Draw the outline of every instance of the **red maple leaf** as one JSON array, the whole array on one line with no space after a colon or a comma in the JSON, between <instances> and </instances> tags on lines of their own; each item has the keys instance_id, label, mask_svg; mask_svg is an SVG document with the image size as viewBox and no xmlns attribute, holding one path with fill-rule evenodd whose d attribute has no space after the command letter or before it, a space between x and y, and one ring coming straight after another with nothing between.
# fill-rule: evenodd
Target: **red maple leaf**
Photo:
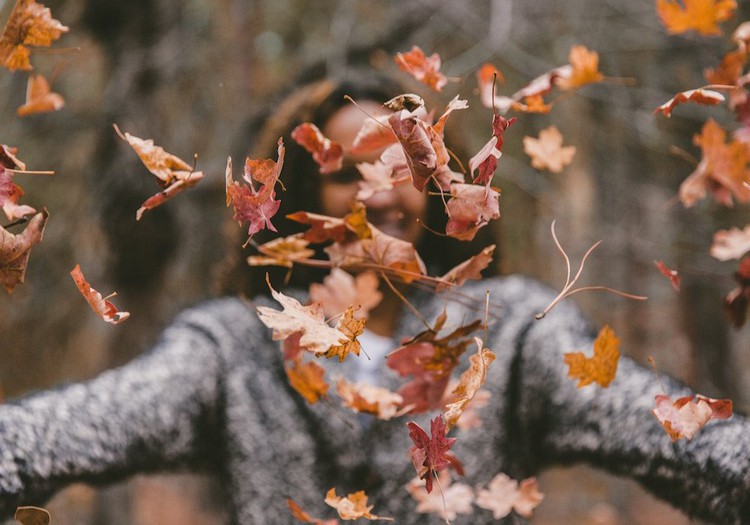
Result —
<instances>
[{"instance_id":1,"label":"red maple leaf","mask_svg":"<svg viewBox=\"0 0 750 525\"><path fill-rule=\"evenodd\" d=\"M457 438L445 438L446 425L442 415L438 415L435 419L431 420L431 437L415 422L408 422L409 436L414 444L409 451L409 455L420 479L425 479L427 493L432 492L432 475L444 470L451 464L455 464L456 460L454 456L448 452L455 442Z\"/></svg>"},{"instance_id":2,"label":"red maple leaf","mask_svg":"<svg viewBox=\"0 0 750 525\"><path fill-rule=\"evenodd\" d=\"M321 174L325 174L335 172L341 169L343 161L343 150L341 145L325 137L317 126L311 123L303 123L294 128L291 134L292 139L311 153L314 161L319 165Z\"/></svg>"},{"instance_id":3,"label":"red maple leaf","mask_svg":"<svg viewBox=\"0 0 750 525\"><path fill-rule=\"evenodd\" d=\"M428 58L418 46L413 46L410 52L403 53L399 53L394 57L395 61L402 70L410 74L417 80L434 89L440 93L443 87L447 84L447 78L439 71L441 66L441 60L439 55L435 53Z\"/></svg>"}]
</instances>

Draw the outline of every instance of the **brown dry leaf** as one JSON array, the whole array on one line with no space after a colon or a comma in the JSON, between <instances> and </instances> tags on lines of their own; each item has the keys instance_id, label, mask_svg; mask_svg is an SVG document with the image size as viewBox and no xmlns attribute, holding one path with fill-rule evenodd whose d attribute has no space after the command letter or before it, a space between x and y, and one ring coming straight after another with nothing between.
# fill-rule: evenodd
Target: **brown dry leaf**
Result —
<instances>
[{"instance_id":1,"label":"brown dry leaf","mask_svg":"<svg viewBox=\"0 0 750 525\"><path fill-rule=\"evenodd\" d=\"M309 242L303 238L302 234L294 234L290 236L278 238L256 247L262 255L249 256L247 261L250 266L254 266L273 265L291 268L295 262L312 258L315 254L314 250L308 248Z\"/></svg>"},{"instance_id":2,"label":"brown dry leaf","mask_svg":"<svg viewBox=\"0 0 750 525\"><path fill-rule=\"evenodd\" d=\"M349 494L345 497L339 497L336 495L335 488L331 488L327 493L325 499L325 503L336 509L341 519L346 520L354 520L360 518L364 518L372 520L392 520L393 518L377 516L371 513L373 506L367 506L367 496L364 491L359 491Z\"/></svg>"},{"instance_id":3,"label":"brown dry leaf","mask_svg":"<svg viewBox=\"0 0 750 525\"><path fill-rule=\"evenodd\" d=\"M725 97L719 92L711 90L699 88L678 93L670 100L656 108L653 112L655 114L660 113L669 118L674 108L678 105L689 102L692 102L705 105L716 105L724 101Z\"/></svg>"},{"instance_id":4,"label":"brown dry leaf","mask_svg":"<svg viewBox=\"0 0 750 525\"><path fill-rule=\"evenodd\" d=\"M107 299L116 295L116 291L105 298L88 283L83 275L79 265L76 265L70 273L79 290L95 313L108 323L115 324L119 324L129 318L130 312L120 311Z\"/></svg>"},{"instance_id":5,"label":"brown dry leaf","mask_svg":"<svg viewBox=\"0 0 750 525\"><path fill-rule=\"evenodd\" d=\"M478 489L475 504L482 508L493 511L493 519L500 519L506 516L513 510L525 518L530 518L534 508L540 504L545 496L539 491L535 478L528 478L519 483L501 472L491 480L486 489Z\"/></svg>"},{"instance_id":6,"label":"brown dry leaf","mask_svg":"<svg viewBox=\"0 0 750 525\"><path fill-rule=\"evenodd\" d=\"M353 155L359 155L379 151L398 141L390 127L389 120L390 114L366 119L354 139L349 152Z\"/></svg>"},{"instance_id":7,"label":"brown dry leaf","mask_svg":"<svg viewBox=\"0 0 750 525\"><path fill-rule=\"evenodd\" d=\"M325 358L337 357L340 362L344 361L350 352L358 356L361 350L361 346L357 338L363 332L366 322L364 318L356 318L355 313L358 307L349 306L337 323L336 329L346 336L347 340L332 346L325 353Z\"/></svg>"},{"instance_id":8,"label":"brown dry leaf","mask_svg":"<svg viewBox=\"0 0 750 525\"><path fill-rule=\"evenodd\" d=\"M577 45L571 48L568 59L571 68L564 67L559 69L559 75L555 81L554 84L562 90L567 91L574 90L588 84L600 82L604 79L604 75L598 70L599 57L597 52L588 50L585 46Z\"/></svg>"},{"instance_id":9,"label":"brown dry leaf","mask_svg":"<svg viewBox=\"0 0 750 525\"><path fill-rule=\"evenodd\" d=\"M317 126L311 123L302 123L296 127L291 133L292 139L312 154L313 159L318 165L321 174L326 174L338 171L341 169L343 161L343 150L341 145L325 137Z\"/></svg>"},{"instance_id":10,"label":"brown dry leaf","mask_svg":"<svg viewBox=\"0 0 750 525\"><path fill-rule=\"evenodd\" d=\"M12 221L37 212L33 207L26 205L19 205L18 202L24 194L23 189L14 182L14 172L9 170L18 169L25 169L24 165L14 165L9 161L4 163L0 157L0 206L8 219Z\"/></svg>"},{"instance_id":11,"label":"brown dry leaf","mask_svg":"<svg viewBox=\"0 0 750 525\"><path fill-rule=\"evenodd\" d=\"M441 60L439 54L435 53L428 58L418 46L413 46L411 51L403 53L397 53L394 59L401 70L408 73L420 82L441 93L443 87L447 84L447 78L439 71L441 66Z\"/></svg>"},{"instance_id":12,"label":"brown dry leaf","mask_svg":"<svg viewBox=\"0 0 750 525\"><path fill-rule=\"evenodd\" d=\"M750 250L750 225L748 225L742 230L736 227L729 230L720 230L715 233L713 239L713 243L710 249L710 254L714 257L721 261L726 261L732 259L739 259Z\"/></svg>"},{"instance_id":13,"label":"brown dry leaf","mask_svg":"<svg viewBox=\"0 0 750 525\"><path fill-rule=\"evenodd\" d=\"M321 355L325 353L332 347L349 341L348 337L337 329L330 327L326 322L322 311L317 305L303 306L296 299L287 296L273 289L269 281L268 285L274 298L283 306L283 312L262 306L257 307L258 314L262 322L274 331L272 336L274 340L283 340L290 336L301 333L299 344L302 349Z\"/></svg>"},{"instance_id":14,"label":"brown dry leaf","mask_svg":"<svg viewBox=\"0 0 750 525\"><path fill-rule=\"evenodd\" d=\"M418 503L416 511L420 513L433 513L447 520L455 520L458 514L471 514L473 510L474 492L471 487L463 483L452 483L450 475L446 470L439 472L438 479L442 492L434 491L428 493L425 488L425 481L419 478L412 479L406 486L407 491Z\"/></svg>"},{"instance_id":15,"label":"brown dry leaf","mask_svg":"<svg viewBox=\"0 0 750 525\"><path fill-rule=\"evenodd\" d=\"M290 384L294 390L304 397L307 402L311 404L317 403L321 398L325 398L329 389L329 385L324 378L325 372L324 368L314 362L303 363L300 356L292 361L285 364L285 371Z\"/></svg>"},{"instance_id":16,"label":"brown dry leaf","mask_svg":"<svg viewBox=\"0 0 750 525\"><path fill-rule=\"evenodd\" d=\"M10 70L28 70L32 69L29 59L30 53L29 46L49 46L55 41L60 38L61 34L66 32L70 29L63 25L57 20L52 18L50 9L32 0L17 0L6 24L0 36L0 64Z\"/></svg>"},{"instance_id":17,"label":"brown dry leaf","mask_svg":"<svg viewBox=\"0 0 750 525\"><path fill-rule=\"evenodd\" d=\"M546 169L554 173L561 173L565 166L570 164L576 152L576 146L562 146L563 140L563 136L555 126L551 126L540 131L538 139L527 136L523 137L524 152L532 158L532 166L537 169Z\"/></svg>"},{"instance_id":18,"label":"brown dry leaf","mask_svg":"<svg viewBox=\"0 0 750 525\"><path fill-rule=\"evenodd\" d=\"M0 282L10 294L16 286L24 282L25 273L31 248L42 240L44 228L48 217L46 209L32 218L22 233L18 234L12 234L0 226Z\"/></svg>"},{"instance_id":19,"label":"brown dry leaf","mask_svg":"<svg viewBox=\"0 0 750 525\"><path fill-rule=\"evenodd\" d=\"M438 292L453 286L462 286L468 279L477 280L481 279L481 271L487 268L493 259L493 254L496 247L494 244L483 249L480 253L461 263L447 272L446 274L440 277L440 281L434 289Z\"/></svg>"},{"instance_id":20,"label":"brown dry leaf","mask_svg":"<svg viewBox=\"0 0 750 525\"><path fill-rule=\"evenodd\" d=\"M312 517L306 512L294 501L288 498L286 502L294 518L300 521L308 523L312 523L315 525L339 525L339 521L335 519L328 520L324 520Z\"/></svg>"},{"instance_id":21,"label":"brown dry leaf","mask_svg":"<svg viewBox=\"0 0 750 525\"><path fill-rule=\"evenodd\" d=\"M136 213L136 219L140 220L144 212L154 208L170 199L176 194L195 185L203 179L204 175L202 171L194 171L192 167L180 158L168 153L161 146L156 146L152 139L141 139L126 132L122 133L117 125L112 124L119 137L131 146L148 170L156 177L163 190L146 200Z\"/></svg>"},{"instance_id":22,"label":"brown dry leaf","mask_svg":"<svg viewBox=\"0 0 750 525\"><path fill-rule=\"evenodd\" d=\"M479 390L470 401L466 404L460 417L456 423L456 427L460 430L467 430L473 428L478 428L482 426L482 420L479 414L479 410L488 405L492 394L486 390ZM441 404L444 407L458 400L458 397L452 393L459 383L459 379L451 379L445 391Z\"/></svg>"},{"instance_id":23,"label":"brown dry leaf","mask_svg":"<svg viewBox=\"0 0 750 525\"><path fill-rule=\"evenodd\" d=\"M356 310L355 317L360 318L367 318L370 310L376 307L382 300L382 293L378 291L379 281L377 275L371 271L362 272L354 276L339 268L332 268L330 274L324 278L323 284L313 283L310 287L310 302L320 303L326 316L331 317L343 311L350 305L359 305L360 309Z\"/></svg>"},{"instance_id":24,"label":"brown dry leaf","mask_svg":"<svg viewBox=\"0 0 750 525\"><path fill-rule=\"evenodd\" d=\"M740 202L750 202L750 187L746 186L750 178L750 173L747 167L750 155L746 144L736 140L726 143L726 132L714 119L709 119L704 125L700 134L694 135L694 143L702 149L702 159L696 168L682 183L679 189L679 198L685 207L690 207L705 196L709 190L717 203L730 207L733 205L733 198Z\"/></svg>"},{"instance_id":25,"label":"brown dry leaf","mask_svg":"<svg viewBox=\"0 0 750 525\"><path fill-rule=\"evenodd\" d=\"M336 384L337 392L341 398L344 405L357 412L371 414L382 420L388 420L402 415L406 412L400 410L403 405L403 400L402 396L387 389L363 383L352 383L341 377Z\"/></svg>"},{"instance_id":26,"label":"brown dry leaf","mask_svg":"<svg viewBox=\"0 0 750 525\"><path fill-rule=\"evenodd\" d=\"M669 34L680 34L692 30L706 36L722 34L717 24L733 17L737 4L735 0L682 0L682 4L677 0L657 0L656 8L660 19Z\"/></svg>"},{"instance_id":27,"label":"brown dry leaf","mask_svg":"<svg viewBox=\"0 0 750 525\"><path fill-rule=\"evenodd\" d=\"M609 326L605 325L601 330L594 342L594 355L588 359L582 352L564 353L564 361L569 367L568 377L578 380L577 388L581 388L595 382L606 388L614 380L620 355L619 348L620 341Z\"/></svg>"},{"instance_id":28,"label":"brown dry leaf","mask_svg":"<svg viewBox=\"0 0 750 525\"><path fill-rule=\"evenodd\" d=\"M470 367L460 375L459 383L450 395L455 396L456 400L447 405L445 415L446 427L446 433L457 423L465 408L471 401L485 382L486 378L487 370L496 357L492 351L484 347L483 341L476 336L474 339L478 347L477 353L470 357Z\"/></svg>"},{"instance_id":29,"label":"brown dry leaf","mask_svg":"<svg viewBox=\"0 0 750 525\"><path fill-rule=\"evenodd\" d=\"M16 510L14 517L15 520L25 525L49 525L50 521L50 515L48 511L42 508L33 506L19 506Z\"/></svg>"},{"instance_id":30,"label":"brown dry leaf","mask_svg":"<svg viewBox=\"0 0 750 525\"><path fill-rule=\"evenodd\" d=\"M59 94L51 91L49 84L42 75L38 74L29 76L26 97L26 102L17 109L17 115L23 117L37 113L50 112L60 110L65 104L63 97Z\"/></svg>"},{"instance_id":31,"label":"brown dry leaf","mask_svg":"<svg viewBox=\"0 0 750 525\"><path fill-rule=\"evenodd\" d=\"M666 395L655 395L656 408L652 411L673 441L683 438L690 439L712 419L728 419L732 417L733 407L732 401L728 399L713 399L698 394L693 396L682 397L673 401Z\"/></svg>"},{"instance_id":32,"label":"brown dry leaf","mask_svg":"<svg viewBox=\"0 0 750 525\"><path fill-rule=\"evenodd\" d=\"M446 235L461 240L471 241L479 229L487 225L489 221L500 217L499 204L499 198L500 194L496 189L482 185L455 183L450 186L451 199L447 203L447 211L449 218L446 224Z\"/></svg>"}]
</instances>

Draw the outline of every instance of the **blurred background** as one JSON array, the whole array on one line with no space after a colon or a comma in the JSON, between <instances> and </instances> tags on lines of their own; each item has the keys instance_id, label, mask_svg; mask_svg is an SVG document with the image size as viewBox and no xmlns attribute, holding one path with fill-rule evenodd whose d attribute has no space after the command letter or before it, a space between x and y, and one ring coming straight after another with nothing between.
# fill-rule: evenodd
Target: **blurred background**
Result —
<instances>
[{"instance_id":1,"label":"blurred background","mask_svg":"<svg viewBox=\"0 0 750 525\"><path fill-rule=\"evenodd\" d=\"M605 240L588 262L583 284L603 284L650 297L642 303L603 293L576 296L596 328L608 322L622 339L622 351L643 363L652 355L662 371L676 376L707 396L733 398L737 412L747 412L750 395L750 329L733 330L723 311L723 298L732 287L736 262L720 263L707 253L714 231L750 223L747 207L722 208L707 200L685 210L676 197L677 188L695 165L669 152L672 144L700 158L692 139L709 116L731 130L735 123L726 107L680 106L669 120L651 112L678 92L704 85L703 70L716 65L731 47L729 35L750 13L746 3L724 27L725 37L668 36L656 16L654 0L489 0L457 1L199 0L63 0L47 2L56 18L71 28L52 48L32 52L32 63L67 100L61 111L20 118L14 112L24 102L28 73L0 71L0 143L18 147L18 156L30 170L55 170L55 177L17 175L15 180L26 192L23 202L51 213L42 243L33 249L25 282L10 295L0 290L0 385L7 399L64 382L84 380L141 354L180 309L211 296L228 228L238 228L224 204L224 171L227 155L243 160L253 146L244 139L253 116L264 109L284 87L313 72L340 75L355 62L397 73L391 56L414 45L442 57L444 74L457 79L432 98L439 108L459 92L472 109L454 114L448 126L463 133L469 151L476 151L489 139L491 112L480 106L474 74L482 63L492 61L507 78L499 92L510 95L538 75L567 62L570 46L580 43L600 53L600 69L611 81L586 87L557 105L549 115L524 116L508 131L494 184L502 188L500 229L503 272L527 274L559 288L566 271L549 233L551 220L574 263L595 240ZM209 476L159 473L98 490L78 484L60 493L48 504L55 524L226 524L222 491ZM546 497L532 524L696 524L641 491L637 485L580 465L546 471L539 480ZM189 162L195 152L207 179L135 222L135 209L158 188L131 149L114 134L112 123L137 136L150 139ZM522 138L554 123L577 152L573 163L560 174L536 171L523 151ZM126 323L113 327L92 314L68 275L77 262L99 292L117 291L116 305L132 314ZM659 258L682 275L682 290L677 294L653 264ZM8 17L13 1L0 0L0 24Z\"/></svg>"}]
</instances>

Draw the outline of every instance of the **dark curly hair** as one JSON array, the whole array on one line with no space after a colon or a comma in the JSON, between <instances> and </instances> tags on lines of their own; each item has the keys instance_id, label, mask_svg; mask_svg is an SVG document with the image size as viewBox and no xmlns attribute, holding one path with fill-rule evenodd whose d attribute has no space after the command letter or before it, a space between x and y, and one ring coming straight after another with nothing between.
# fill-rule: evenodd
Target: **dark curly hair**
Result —
<instances>
[{"instance_id":1,"label":"dark curly hair","mask_svg":"<svg viewBox=\"0 0 750 525\"><path fill-rule=\"evenodd\" d=\"M280 210L272 220L279 233L263 230L253 237L259 243L301 231L307 228L288 219L285 215L302 210L315 213L322 213L320 194L321 175L310 154L290 138L291 132L300 123L311 122L322 129L333 114L339 109L351 103L345 99L345 94L357 101L369 100L383 102L405 91L399 83L379 72L358 72L350 71L345 78L338 80L328 78L311 81L291 91L278 102L268 106L265 114L253 120L246 135L253 137L250 158L275 158L278 138L283 137L286 150L281 178L286 190L277 194L281 201ZM265 282L265 273L269 274L273 287L286 285L306 289L312 282L320 282L329 271L296 265L290 274L285 268L269 267L249 267L245 261L254 249L243 250L233 249L224 264L219 279L220 293L241 293L251 297L269 292ZM465 242L427 232L419 240L416 247L427 266L430 275L441 275L487 246L497 242L498 237L491 224L479 231L473 241ZM437 231L444 231L447 218L442 199L430 196L425 223ZM234 225L230 239L234 246L241 246L245 232ZM451 134L446 129L446 142L454 153L463 158L460 143L451 140ZM487 275L497 274L496 264L486 270Z\"/></svg>"}]
</instances>

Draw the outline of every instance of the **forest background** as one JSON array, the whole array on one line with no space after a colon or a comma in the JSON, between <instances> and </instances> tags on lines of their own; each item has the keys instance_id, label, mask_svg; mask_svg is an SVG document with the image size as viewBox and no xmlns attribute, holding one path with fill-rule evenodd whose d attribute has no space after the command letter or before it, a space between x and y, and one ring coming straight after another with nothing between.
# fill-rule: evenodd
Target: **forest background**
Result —
<instances>
[{"instance_id":1,"label":"forest background","mask_svg":"<svg viewBox=\"0 0 750 525\"><path fill-rule=\"evenodd\" d=\"M674 145L700 158L692 139L709 116L731 130L735 124L727 107L680 106L670 120L651 112L678 92L704 85L703 70L716 66L731 46L728 34L750 15L748 3L741 3L734 19L722 25L725 37L669 36L657 18L654 0L488 0L458 1L198 0L62 0L44 3L69 30L54 47L79 49L62 53L34 52L35 71L54 78L53 89L65 97L66 106L58 112L19 118L14 111L24 102L28 73L0 71L0 142L19 148L18 155L31 170L55 170L54 177L17 175L27 203L50 211L44 241L33 249L25 284L0 297L0 385L6 399L61 383L87 379L144 352L177 311L212 295L221 246L234 224L224 202L224 168L227 156L242 160L250 151L248 125L286 86L307 74L341 75L352 63L364 63L399 75L391 55L416 45L443 58L442 72L462 80L449 84L430 106L441 106L459 92L472 109L452 115L450 126L465 134L467 151L477 151L489 137L491 111L480 106L474 73L485 62L493 62L507 78L498 91L508 95L551 68L565 64L571 45L582 44L600 54L600 70L609 77L633 79L588 86L556 106L549 115L523 115L508 131L494 185L501 187L500 251L503 272L530 275L559 289L566 271L549 233L554 218L559 238L575 262L595 240L605 239L587 264L585 281L650 296L644 303L606 294L580 294L576 299L596 327L609 323L622 340L622 351L643 363L653 355L661 370L679 378L707 396L732 398L737 412L747 412L750 401L750 331L732 328L723 310L723 298L734 286L735 262L719 262L708 253L714 231L750 223L747 206L721 207L707 199L686 210L676 197L677 188L695 166L669 150ZM61 493L48 506L55 524L215 524L225 522L221 492L211 479L196 475L143 476L99 491L79 484ZM635 484L577 465L545 472L538 484L547 497L532 521L536 524L685 524L688 519L644 493ZM131 149L114 135L112 123L138 136L148 138L186 160L196 153L207 180L135 222L135 211L157 188ZM521 141L553 123L577 150L573 163L558 175L534 170ZM113 327L92 314L67 274L79 262L97 290L118 292L117 305L133 314L127 322ZM657 258L680 272L683 287L677 294L653 264ZM6 19L14 2L0 0L0 22Z\"/></svg>"}]
</instances>

